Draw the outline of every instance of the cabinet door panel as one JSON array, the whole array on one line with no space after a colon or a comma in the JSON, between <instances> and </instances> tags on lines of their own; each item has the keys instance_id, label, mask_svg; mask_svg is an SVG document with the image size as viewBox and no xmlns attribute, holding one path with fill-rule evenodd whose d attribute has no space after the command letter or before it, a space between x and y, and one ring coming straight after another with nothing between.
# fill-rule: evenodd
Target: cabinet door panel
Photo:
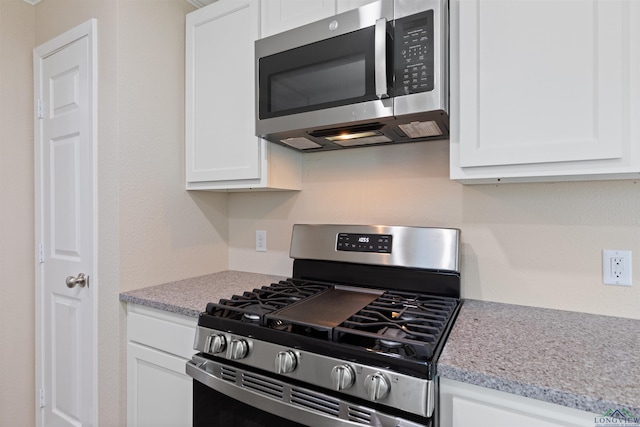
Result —
<instances>
[{"instance_id":1,"label":"cabinet door panel","mask_svg":"<svg viewBox=\"0 0 640 427\"><path fill-rule=\"evenodd\" d=\"M128 368L128 418L128 427L187 427L192 425L192 379L185 374L186 360L152 348L131 343L127 345Z\"/></svg>"},{"instance_id":2,"label":"cabinet door panel","mask_svg":"<svg viewBox=\"0 0 640 427\"><path fill-rule=\"evenodd\" d=\"M470 167L612 159L621 158L625 144L629 144L629 123L627 90L629 83L628 45L629 31L629 2L618 2L583 0L558 0L551 4L540 0L478 0L459 2L460 138L460 167Z\"/></svg>"},{"instance_id":3,"label":"cabinet door panel","mask_svg":"<svg viewBox=\"0 0 640 427\"><path fill-rule=\"evenodd\" d=\"M346 11L358 8L367 4L376 1L374 0L337 0L337 13L342 13Z\"/></svg>"},{"instance_id":4,"label":"cabinet door panel","mask_svg":"<svg viewBox=\"0 0 640 427\"><path fill-rule=\"evenodd\" d=\"M261 20L262 27L261 36L265 37L307 24L334 15L336 12L335 0L269 0L262 3Z\"/></svg>"},{"instance_id":5,"label":"cabinet door panel","mask_svg":"<svg viewBox=\"0 0 640 427\"><path fill-rule=\"evenodd\" d=\"M539 427L557 427L566 425L532 414L521 413L508 408L481 403L463 398L453 397L453 427L467 427L477 425L489 425L493 427L511 427L516 426Z\"/></svg>"},{"instance_id":6,"label":"cabinet door panel","mask_svg":"<svg viewBox=\"0 0 640 427\"><path fill-rule=\"evenodd\" d=\"M481 426L504 427L524 426L529 427L593 427L596 414L538 400L448 379L440 378L440 427L470 427Z\"/></svg>"},{"instance_id":7,"label":"cabinet door panel","mask_svg":"<svg viewBox=\"0 0 640 427\"><path fill-rule=\"evenodd\" d=\"M260 141L255 135L254 112L255 90L253 42L258 38L259 9L257 0L237 0L214 3L187 16L186 29L186 119L186 173L188 182L216 181L260 178Z\"/></svg>"}]
</instances>

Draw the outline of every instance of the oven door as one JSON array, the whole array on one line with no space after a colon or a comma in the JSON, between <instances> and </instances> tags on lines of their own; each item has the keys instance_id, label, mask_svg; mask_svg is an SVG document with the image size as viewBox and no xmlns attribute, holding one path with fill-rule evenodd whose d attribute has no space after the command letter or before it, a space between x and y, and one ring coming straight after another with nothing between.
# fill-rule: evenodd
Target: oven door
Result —
<instances>
[{"instance_id":1,"label":"oven door","mask_svg":"<svg viewBox=\"0 0 640 427\"><path fill-rule=\"evenodd\" d=\"M260 136L299 129L331 125L347 120L353 122L393 116L392 100L388 99L393 85L392 27L393 13L392 1L382 0L358 9L257 41L255 45L257 90L256 134Z\"/></svg>"},{"instance_id":2,"label":"oven door","mask_svg":"<svg viewBox=\"0 0 640 427\"><path fill-rule=\"evenodd\" d=\"M186 371L193 379L193 427L214 427L228 425L243 427L269 427L273 426L286 427L308 426L325 427L360 427L367 426L390 427L432 427L432 419L408 420L396 415L381 412L372 408L354 404L325 393L296 385L243 368L221 363L197 354L186 365Z\"/></svg>"},{"instance_id":3,"label":"oven door","mask_svg":"<svg viewBox=\"0 0 640 427\"><path fill-rule=\"evenodd\" d=\"M269 413L230 397L194 379L193 382L193 427L214 427L225 426L248 427L265 427L269 426L290 427L302 427L304 424L297 423Z\"/></svg>"}]
</instances>

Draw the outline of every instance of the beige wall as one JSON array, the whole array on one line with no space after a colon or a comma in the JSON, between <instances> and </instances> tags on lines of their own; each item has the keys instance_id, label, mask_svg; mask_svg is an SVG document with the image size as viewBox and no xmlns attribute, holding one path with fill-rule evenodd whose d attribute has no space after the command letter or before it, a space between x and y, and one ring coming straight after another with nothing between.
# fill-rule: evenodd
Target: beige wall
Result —
<instances>
[{"instance_id":1,"label":"beige wall","mask_svg":"<svg viewBox=\"0 0 640 427\"><path fill-rule=\"evenodd\" d=\"M124 311L118 300L119 292L227 269L227 202L225 194L205 193L192 194L184 190L183 142L184 56L184 16L192 7L182 0L45 0L34 7L20 0L0 0L0 212L0 411L0 426L26 426L35 424L34 320L33 89L32 52L34 47L91 18L97 18L99 79L98 98L99 251L98 280L99 320L99 424L107 426L123 425L125 420Z\"/></svg>"},{"instance_id":2,"label":"beige wall","mask_svg":"<svg viewBox=\"0 0 640 427\"><path fill-rule=\"evenodd\" d=\"M462 230L462 284L464 297L636 318L640 318L640 182L622 181L464 186L449 180L447 141L387 147L364 148L333 152L306 154L304 158L304 183L302 192L258 194L230 194L229 203L230 268L276 274L291 275L291 260L287 257L291 228L294 223L352 223L457 227ZM628 288L602 285L601 249L631 249L635 254L634 286ZM255 229L267 230L267 253L255 252Z\"/></svg>"},{"instance_id":3,"label":"beige wall","mask_svg":"<svg viewBox=\"0 0 640 427\"><path fill-rule=\"evenodd\" d=\"M32 50L34 46L34 8L21 0L0 0L0 7L0 426L29 426L35 423L35 393L34 322L34 248L33 155L33 85Z\"/></svg>"},{"instance_id":4,"label":"beige wall","mask_svg":"<svg viewBox=\"0 0 640 427\"><path fill-rule=\"evenodd\" d=\"M194 9L184 0L120 0L118 15L118 136L119 148L120 290L125 291L200 275L223 269L227 266L227 216L226 193L190 193L185 191L184 164L184 38L185 14Z\"/></svg>"}]
</instances>

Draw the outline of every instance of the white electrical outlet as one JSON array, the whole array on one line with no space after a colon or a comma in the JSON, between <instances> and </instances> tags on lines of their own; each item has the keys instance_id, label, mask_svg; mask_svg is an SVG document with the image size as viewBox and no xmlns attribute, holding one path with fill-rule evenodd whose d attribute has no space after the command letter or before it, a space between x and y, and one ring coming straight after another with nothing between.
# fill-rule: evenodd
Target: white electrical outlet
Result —
<instances>
[{"instance_id":1,"label":"white electrical outlet","mask_svg":"<svg viewBox=\"0 0 640 427\"><path fill-rule=\"evenodd\" d=\"M258 251L266 252L267 248L266 241L266 230L256 230L255 235L255 250Z\"/></svg>"},{"instance_id":2,"label":"white electrical outlet","mask_svg":"<svg viewBox=\"0 0 640 427\"><path fill-rule=\"evenodd\" d=\"M632 252L629 250L603 250L603 283L607 285L611 285L632 286Z\"/></svg>"}]
</instances>

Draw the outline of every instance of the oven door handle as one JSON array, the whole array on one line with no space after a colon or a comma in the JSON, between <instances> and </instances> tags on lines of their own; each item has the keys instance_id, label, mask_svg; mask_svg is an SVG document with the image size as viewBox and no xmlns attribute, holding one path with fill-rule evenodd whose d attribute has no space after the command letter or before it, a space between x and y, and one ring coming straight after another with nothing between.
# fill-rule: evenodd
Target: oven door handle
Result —
<instances>
[{"instance_id":1,"label":"oven door handle","mask_svg":"<svg viewBox=\"0 0 640 427\"><path fill-rule=\"evenodd\" d=\"M386 42L386 24L387 22L385 18L381 18L376 21L375 26L374 51L375 71L375 84L376 94L379 99L387 98L389 97L387 83L387 74L386 53L387 49Z\"/></svg>"},{"instance_id":2,"label":"oven door handle","mask_svg":"<svg viewBox=\"0 0 640 427\"><path fill-rule=\"evenodd\" d=\"M217 378L211 373L206 371L206 366L210 360L194 355L192 360L187 361L186 368L186 373L191 377L208 386L209 387L213 388L217 381Z\"/></svg>"},{"instance_id":3,"label":"oven door handle","mask_svg":"<svg viewBox=\"0 0 640 427\"><path fill-rule=\"evenodd\" d=\"M242 403L297 423L301 425L312 425L318 427L362 427L362 423L337 418L331 415L323 413L322 410L312 410L307 407L293 403L295 393L288 386L284 384L283 396L288 396L291 401L285 401L281 398L267 397L273 390L267 387L268 394L250 390L239 385L245 373L238 368L236 374L226 379L219 378L221 371L222 365L218 363L199 356L195 354L192 359L186 363L186 373L194 379L208 387L224 395L234 399ZM371 418L369 425L375 426L382 425L390 425L402 427L420 427L425 425L378 412L372 409L367 409L367 413ZM252 385L260 389L262 380L258 374L252 374ZM348 404L357 412L364 416L365 412L358 412L358 405ZM306 406L313 405L312 401L302 399ZM340 412L348 412L348 407L344 406ZM237 381L231 378L237 375ZM214 374L207 369L214 370Z\"/></svg>"}]
</instances>

